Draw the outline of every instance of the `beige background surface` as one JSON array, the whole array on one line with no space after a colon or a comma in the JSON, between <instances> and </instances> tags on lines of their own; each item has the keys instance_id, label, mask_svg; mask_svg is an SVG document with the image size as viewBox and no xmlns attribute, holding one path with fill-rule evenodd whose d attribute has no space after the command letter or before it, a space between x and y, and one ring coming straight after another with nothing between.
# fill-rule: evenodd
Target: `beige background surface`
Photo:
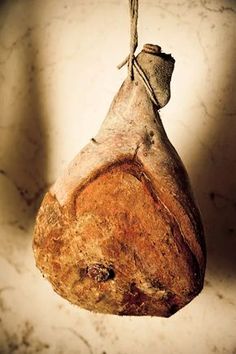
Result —
<instances>
[{"instance_id":1,"label":"beige background surface","mask_svg":"<svg viewBox=\"0 0 236 354\"><path fill-rule=\"evenodd\" d=\"M188 306L169 319L119 317L94 314L72 306L53 292L50 286L35 267L31 247L34 218L42 194L79 150L97 131L108 109L112 98L126 74L126 67L119 72L116 67L128 53L129 43L129 25L127 0L94 1L76 0L1 0L0 5L0 316L0 353L137 354L236 353L236 119L235 89L236 33L236 2L232 0L198 0L194 1L174 0L140 0L139 37L140 49L145 42L160 44L164 52L171 53L177 59L172 84L172 99L160 113L168 135L182 158L188 170L197 199L201 208L206 232L208 251L208 261L205 287L202 293Z\"/></svg>"}]
</instances>

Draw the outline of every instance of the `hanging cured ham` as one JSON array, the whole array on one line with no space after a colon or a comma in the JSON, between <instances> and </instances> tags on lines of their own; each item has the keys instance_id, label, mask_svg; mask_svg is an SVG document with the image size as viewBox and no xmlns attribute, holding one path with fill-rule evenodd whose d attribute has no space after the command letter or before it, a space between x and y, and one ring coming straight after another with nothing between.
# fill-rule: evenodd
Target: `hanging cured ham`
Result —
<instances>
[{"instance_id":1,"label":"hanging cured ham","mask_svg":"<svg viewBox=\"0 0 236 354\"><path fill-rule=\"evenodd\" d=\"M203 286L205 267L205 245L202 225L198 208L195 203L186 171L176 151L168 139L158 112L170 99L170 82L175 62L171 55L162 53L160 47L147 44L135 60L132 79L129 75L115 97L99 132L78 154L46 194L39 210L35 227L33 247L37 266L52 285L55 291L72 303L89 310L97 312L124 315L151 315L168 317L188 303L200 292Z\"/></svg>"}]
</instances>

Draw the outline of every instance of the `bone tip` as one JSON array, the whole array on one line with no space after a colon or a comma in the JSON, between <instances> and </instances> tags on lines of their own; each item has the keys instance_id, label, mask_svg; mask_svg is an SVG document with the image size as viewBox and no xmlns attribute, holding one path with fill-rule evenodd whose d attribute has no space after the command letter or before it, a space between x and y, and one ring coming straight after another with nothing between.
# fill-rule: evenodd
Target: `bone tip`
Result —
<instances>
[{"instance_id":1,"label":"bone tip","mask_svg":"<svg viewBox=\"0 0 236 354\"><path fill-rule=\"evenodd\" d=\"M145 44L143 47L143 51L147 52L145 53L156 54L160 54L161 52L161 47L157 45L151 44Z\"/></svg>"}]
</instances>

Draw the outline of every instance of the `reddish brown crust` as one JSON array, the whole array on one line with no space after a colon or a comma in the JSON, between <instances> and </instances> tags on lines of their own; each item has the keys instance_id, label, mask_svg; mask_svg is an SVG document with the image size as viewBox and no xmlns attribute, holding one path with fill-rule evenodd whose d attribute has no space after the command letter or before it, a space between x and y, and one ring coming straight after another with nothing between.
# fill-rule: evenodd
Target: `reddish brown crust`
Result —
<instances>
[{"instance_id":1,"label":"reddish brown crust","mask_svg":"<svg viewBox=\"0 0 236 354\"><path fill-rule=\"evenodd\" d=\"M60 207L56 199L47 192L38 215L35 233L34 248L37 265L43 273L51 282L56 291L71 302L87 309L99 312L128 315L148 315L169 316L190 301L202 289L202 277L200 273L199 266L193 253L185 242L176 220L158 197L158 191L154 189L151 182L147 177L141 165L131 160L120 162L108 167L76 192L72 210L69 206Z\"/></svg>"},{"instance_id":2,"label":"reddish brown crust","mask_svg":"<svg viewBox=\"0 0 236 354\"><path fill-rule=\"evenodd\" d=\"M135 71L134 80L127 78L115 98L98 134L74 159L46 195L39 211L35 229L34 251L37 265L45 276L49 279L58 293L73 303L90 310L107 313L127 315L148 315L169 316L189 302L202 288L206 261L203 231L199 212L195 204L186 172L178 155L166 135L157 110L149 96L143 82ZM174 64L164 54L157 56L141 52L137 60L147 76L161 106L167 103L169 96L169 84Z\"/></svg>"}]
</instances>

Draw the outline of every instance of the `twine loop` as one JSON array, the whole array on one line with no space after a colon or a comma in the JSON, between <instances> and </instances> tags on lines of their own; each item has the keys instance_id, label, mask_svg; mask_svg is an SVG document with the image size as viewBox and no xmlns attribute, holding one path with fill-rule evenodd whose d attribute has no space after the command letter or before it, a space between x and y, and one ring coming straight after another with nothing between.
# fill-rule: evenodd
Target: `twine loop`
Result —
<instances>
[{"instance_id":1,"label":"twine loop","mask_svg":"<svg viewBox=\"0 0 236 354\"><path fill-rule=\"evenodd\" d=\"M135 52L138 46L138 32L137 28L138 18L138 0L129 0L130 18L130 54L117 66L119 70L120 69L127 63L128 63L128 73L131 80L135 79L134 78L134 67L139 76L142 80L147 91L153 103L157 106L159 106L159 105L156 99L154 92L150 83L149 80L139 64L138 63L135 56Z\"/></svg>"}]
</instances>

